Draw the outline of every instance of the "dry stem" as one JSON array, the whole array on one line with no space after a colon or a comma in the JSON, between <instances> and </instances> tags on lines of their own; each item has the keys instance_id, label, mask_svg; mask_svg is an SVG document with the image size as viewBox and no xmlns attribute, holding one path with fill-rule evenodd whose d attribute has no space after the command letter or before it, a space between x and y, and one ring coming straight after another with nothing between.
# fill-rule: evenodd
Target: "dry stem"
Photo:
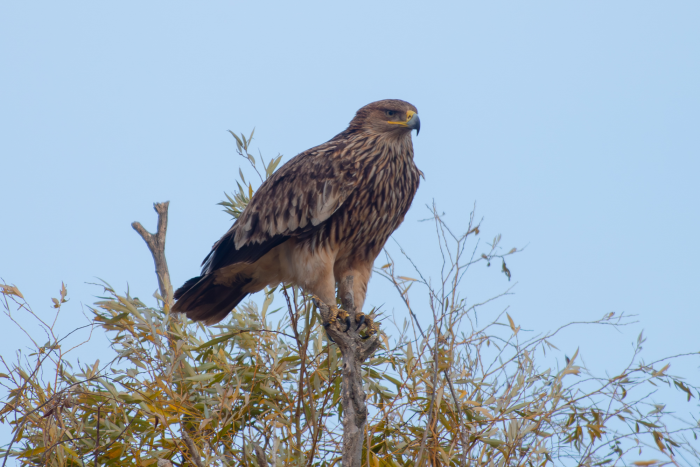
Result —
<instances>
[{"instance_id":1,"label":"dry stem","mask_svg":"<svg viewBox=\"0 0 700 467\"><path fill-rule=\"evenodd\" d=\"M326 329L329 335L339 347L343 358L341 396L343 411L343 442L342 463L343 467L360 467L364 431L368 416L368 412L361 371L361 364L375 352L381 344L379 336L375 334L367 339L362 339L355 327L357 311L354 304L353 287L353 276L349 276L343 279L340 289L347 292L341 297L342 308L348 312L351 325L347 332L343 332L344 323L332 322ZM327 304L316 302L324 322L329 322L331 313Z\"/></svg>"},{"instance_id":2,"label":"dry stem","mask_svg":"<svg viewBox=\"0 0 700 467\"><path fill-rule=\"evenodd\" d=\"M158 219L157 230L155 234L150 233L138 222L133 222L131 225L143 239L146 243L153 257L155 265L159 286L160 294L168 311L173 303L173 292L168 269L165 253L165 246L168 218L168 213L169 201L161 203L154 203L154 209L158 214Z\"/></svg>"}]
</instances>

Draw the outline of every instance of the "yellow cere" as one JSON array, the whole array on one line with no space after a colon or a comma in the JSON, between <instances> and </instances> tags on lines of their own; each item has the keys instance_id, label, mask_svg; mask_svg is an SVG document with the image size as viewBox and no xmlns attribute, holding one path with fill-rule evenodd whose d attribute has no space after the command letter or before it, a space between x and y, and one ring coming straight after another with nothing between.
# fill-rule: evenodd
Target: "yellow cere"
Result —
<instances>
[{"instance_id":1,"label":"yellow cere","mask_svg":"<svg viewBox=\"0 0 700 467\"><path fill-rule=\"evenodd\" d=\"M416 112L409 110L407 112L407 117L406 121L401 121L397 122L389 121L387 123L400 125L403 126L407 126L408 121L410 121L412 117L416 114Z\"/></svg>"}]
</instances>

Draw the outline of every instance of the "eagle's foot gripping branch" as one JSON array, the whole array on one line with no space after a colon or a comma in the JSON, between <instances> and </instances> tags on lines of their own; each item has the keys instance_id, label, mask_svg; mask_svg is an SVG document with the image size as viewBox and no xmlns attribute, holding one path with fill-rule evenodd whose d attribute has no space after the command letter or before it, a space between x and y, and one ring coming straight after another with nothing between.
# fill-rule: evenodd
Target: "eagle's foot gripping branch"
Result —
<instances>
[{"instance_id":1,"label":"eagle's foot gripping branch","mask_svg":"<svg viewBox=\"0 0 700 467\"><path fill-rule=\"evenodd\" d=\"M367 335L362 338L366 339L377 333L378 329L378 324L374 322L372 317L361 312L358 312L355 316L355 330L360 331L364 324ZM350 317L346 310L338 309L332 313L330 322L324 326L326 327L337 319L346 325L344 332L348 332L352 325Z\"/></svg>"},{"instance_id":2,"label":"eagle's foot gripping branch","mask_svg":"<svg viewBox=\"0 0 700 467\"><path fill-rule=\"evenodd\" d=\"M349 315L347 311L334 307L327 306L318 296L312 295L312 299L315 304L318 308L320 312L322 323L326 329L340 317L342 320L346 320ZM326 310L325 312L322 310Z\"/></svg>"},{"instance_id":3,"label":"eagle's foot gripping branch","mask_svg":"<svg viewBox=\"0 0 700 467\"><path fill-rule=\"evenodd\" d=\"M328 324L336 322L336 319L345 324L345 328L343 332L348 332L351 326L351 322L349 313L345 310L337 308L333 308L331 312L331 318Z\"/></svg>"},{"instance_id":4,"label":"eagle's foot gripping branch","mask_svg":"<svg viewBox=\"0 0 700 467\"><path fill-rule=\"evenodd\" d=\"M340 319L342 322L346 322L349 318L349 313L345 310L337 308L334 308L331 313L331 318L330 322L334 322L336 319Z\"/></svg>"},{"instance_id":5,"label":"eagle's foot gripping branch","mask_svg":"<svg viewBox=\"0 0 700 467\"><path fill-rule=\"evenodd\" d=\"M377 323L375 323L372 317L361 312L356 314L356 330L359 331L362 327L364 325L366 329L366 335L362 339L366 339L377 333L379 327Z\"/></svg>"},{"instance_id":6,"label":"eagle's foot gripping branch","mask_svg":"<svg viewBox=\"0 0 700 467\"><path fill-rule=\"evenodd\" d=\"M367 315L363 313L358 313L355 317L355 321L358 325L354 328L358 332L362 327L364 325L367 334L362 339L368 339L377 333L379 329L379 324L375 323L371 316Z\"/></svg>"},{"instance_id":7,"label":"eagle's foot gripping branch","mask_svg":"<svg viewBox=\"0 0 700 467\"><path fill-rule=\"evenodd\" d=\"M319 297L313 296L312 298L320 310L325 309L326 312L321 311L321 317L323 326L327 330L333 323L337 323L342 327L341 323L346 325L342 332L347 333L352 326L350 315L347 311L340 308L327 306L323 307L320 305L324 303ZM378 333L379 326L372 317L361 312L355 314L355 323L354 330L359 332L365 326L365 335L360 338L367 339ZM330 335L329 339L334 342Z\"/></svg>"}]
</instances>

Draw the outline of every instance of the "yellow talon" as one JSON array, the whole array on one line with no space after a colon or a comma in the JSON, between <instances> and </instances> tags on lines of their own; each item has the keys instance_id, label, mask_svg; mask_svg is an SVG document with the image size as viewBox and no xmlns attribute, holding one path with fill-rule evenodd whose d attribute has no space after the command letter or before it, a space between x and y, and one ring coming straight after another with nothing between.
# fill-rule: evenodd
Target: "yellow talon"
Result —
<instances>
[{"instance_id":1,"label":"yellow talon","mask_svg":"<svg viewBox=\"0 0 700 467\"><path fill-rule=\"evenodd\" d=\"M332 307L325 303L321 298L316 295L311 295L312 300L316 303L316 306L320 307L322 304L327 306L329 310L329 314L328 318L329 318L327 322L323 322L323 327L327 327L334 322L337 316L339 311L337 307ZM323 315L321 312L321 317L323 320Z\"/></svg>"},{"instance_id":2,"label":"yellow talon","mask_svg":"<svg viewBox=\"0 0 700 467\"><path fill-rule=\"evenodd\" d=\"M339 308L335 308L334 310L333 319L330 321L333 321L338 318L342 321L345 321L348 317L349 315L347 311Z\"/></svg>"},{"instance_id":3,"label":"yellow talon","mask_svg":"<svg viewBox=\"0 0 700 467\"><path fill-rule=\"evenodd\" d=\"M377 323L375 323L371 317L366 317L365 322L367 329L366 333L368 337L369 336L376 334L378 327Z\"/></svg>"},{"instance_id":4,"label":"yellow talon","mask_svg":"<svg viewBox=\"0 0 700 467\"><path fill-rule=\"evenodd\" d=\"M366 329L366 338L373 335L377 333L378 329L378 324L374 322L373 318L370 316L359 312L356 316L356 329L358 332L363 325L364 325Z\"/></svg>"}]
</instances>

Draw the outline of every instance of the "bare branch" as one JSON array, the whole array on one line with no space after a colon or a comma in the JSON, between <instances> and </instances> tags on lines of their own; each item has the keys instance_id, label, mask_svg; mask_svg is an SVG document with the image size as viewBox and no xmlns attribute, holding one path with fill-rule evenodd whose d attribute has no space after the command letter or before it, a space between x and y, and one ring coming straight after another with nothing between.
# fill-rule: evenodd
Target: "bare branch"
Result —
<instances>
[{"instance_id":1,"label":"bare branch","mask_svg":"<svg viewBox=\"0 0 700 467\"><path fill-rule=\"evenodd\" d=\"M340 284L342 308L348 313L350 325L346 332L342 329L345 323L330 322L326 328L329 335L339 347L343 359L341 396L343 411L343 442L342 465L346 467L360 467L365 426L367 422L368 414L361 370L361 364L375 352L380 345L379 337L375 334L366 339L361 338L355 326L357 311L354 304L353 287L353 276L346 276ZM331 314L327 304L316 302L325 324L329 322Z\"/></svg>"},{"instance_id":2,"label":"bare branch","mask_svg":"<svg viewBox=\"0 0 700 467\"><path fill-rule=\"evenodd\" d=\"M100 440L100 412L101 406L98 406L97 410L96 425L96 439L95 444L94 463L95 467L98 467L99 446Z\"/></svg>"},{"instance_id":3,"label":"bare branch","mask_svg":"<svg viewBox=\"0 0 700 467\"><path fill-rule=\"evenodd\" d=\"M434 324L433 329L435 336L435 342L433 348L433 364L432 389L428 411L428 422L423 435L417 460L416 465L421 467L423 458L423 454L425 449L428 433L432 431L433 419L433 410L438 383L439 361L439 326L435 312L433 308ZM431 294L431 309L433 298Z\"/></svg>"},{"instance_id":4,"label":"bare branch","mask_svg":"<svg viewBox=\"0 0 700 467\"><path fill-rule=\"evenodd\" d=\"M168 269L165 253L165 246L168 218L168 213L169 201L161 203L154 203L154 209L158 214L158 222L156 234L149 233L139 222L132 222L132 227L143 239L146 243L153 257L159 286L160 294L169 309L173 303L173 292Z\"/></svg>"}]
</instances>

